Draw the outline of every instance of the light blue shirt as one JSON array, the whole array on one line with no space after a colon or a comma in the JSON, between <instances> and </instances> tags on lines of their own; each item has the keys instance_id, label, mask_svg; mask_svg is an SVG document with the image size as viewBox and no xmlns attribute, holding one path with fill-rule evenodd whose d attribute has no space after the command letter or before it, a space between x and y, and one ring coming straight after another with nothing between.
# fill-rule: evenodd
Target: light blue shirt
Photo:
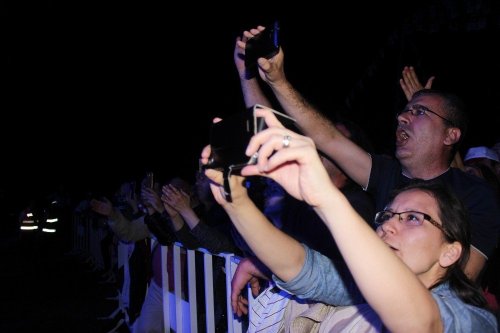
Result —
<instances>
[{"instance_id":1,"label":"light blue shirt","mask_svg":"<svg viewBox=\"0 0 500 333\"><path fill-rule=\"evenodd\" d=\"M329 258L303 245L306 251L306 259L301 271L296 277L287 283L274 276L272 276L278 287L301 298L338 306L358 305L365 302L351 276L334 265ZM431 290L432 295L438 305L444 327L444 332L490 332L494 333L498 331L496 318L487 310L465 303L452 291L446 282ZM381 323L374 323L374 327L381 326Z\"/></svg>"}]
</instances>

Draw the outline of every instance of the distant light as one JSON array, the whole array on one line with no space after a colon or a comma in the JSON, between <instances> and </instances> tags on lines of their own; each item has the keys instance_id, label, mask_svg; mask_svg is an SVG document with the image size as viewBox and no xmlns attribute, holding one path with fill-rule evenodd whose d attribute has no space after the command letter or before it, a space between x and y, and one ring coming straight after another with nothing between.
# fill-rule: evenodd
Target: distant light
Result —
<instances>
[{"instance_id":1,"label":"distant light","mask_svg":"<svg viewBox=\"0 0 500 333\"><path fill-rule=\"evenodd\" d=\"M34 230L38 229L38 226L21 226L20 229L23 230Z\"/></svg>"},{"instance_id":2,"label":"distant light","mask_svg":"<svg viewBox=\"0 0 500 333\"><path fill-rule=\"evenodd\" d=\"M47 219L46 221L47 223L51 223L58 222L58 218L54 218L52 219Z\"/></svg>"},{"instance_id":3,"label":"distant light","mask_svg":"<svg viewBox=\"0 0 500 333\"><path fill-rule=\"evenodd\" d=\"M42 231L44 232L51 233L55 233L56 231L55 229L43 228Z\"/></svg>"}]
</instances>

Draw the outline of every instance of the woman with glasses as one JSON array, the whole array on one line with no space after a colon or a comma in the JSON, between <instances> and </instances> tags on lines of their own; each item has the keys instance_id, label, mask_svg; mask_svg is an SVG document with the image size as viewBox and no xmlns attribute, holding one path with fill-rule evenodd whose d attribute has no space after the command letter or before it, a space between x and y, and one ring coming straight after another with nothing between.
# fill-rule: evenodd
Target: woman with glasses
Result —
<instances>
[{"instance_id":1,"label":"woman with glasses","mask_svg":"<svg viewBox=\"0 0 500 333\"><path fill-rule=\"evenodd\" d=\"M465 276L462 270L469 256L470 240L466 211L460 201L440 185L424 184L409 185L394 196L383 211L376 215L377 231L373 231L354 210L338 189L330 182L311 139L285 129L268 110L262 110L256 115L264 117L269 128L255 135L249 143L246 153L250 157L258 151L258 162L243 169L242 176L261 175L277 181L288 193L312 206L330 230L353 278L342 274L329 259L299 243L273 226L249 199L239 177L231 177L232 202L226 202L224 194L221 172L207 169L206 173L215 183L212 188L215 197L228 213L236 227L257 256L274 274L273 278L279 287L303 299L335 305L315 312L314 306L301 314L287 307L283 322L300 331L339 331L444 332L497 332L497 324L493 315L483 308L485 302L480 292ZM202 162L207 163L210 151L208 147L202 152Z\"/></svg>"}]
</instances>

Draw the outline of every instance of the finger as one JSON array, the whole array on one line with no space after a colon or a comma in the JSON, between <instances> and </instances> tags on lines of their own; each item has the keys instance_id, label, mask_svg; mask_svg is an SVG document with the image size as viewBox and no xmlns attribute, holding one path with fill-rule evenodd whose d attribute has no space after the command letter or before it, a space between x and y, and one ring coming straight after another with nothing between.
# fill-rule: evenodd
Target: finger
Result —
<instances>
[{"instance_id":1,"label":"finger","mask_svg":"<svg viewBox=\"0 0 500 333\"><path fill-rule=\"evenodd\" d=\"M288 148L278 147L283 143L273 141L276 152L267 159L267 164L262 166L264 172L269 172L283 165L291 163L302 165L309 164L317 162L321 164L320 159L312 139L305 137L296 137L292 139ZM269 146L264 148L269 149Z\"/></svg>"},{"instance_id":2,"label":"finger","mask_svg":"<svg viewBox=\"0 0 500 333\"><path fill-rule=\"evenodd\" d=\"M400 85L402 90L405 95L405 96L408 101L410 100L412 96L411 92L406 84L403 79L400 79Z\"/></svg>"},{"instance_id":3,"label":"finger","mask_svg":"<svg viewBox=\"0 0 500 333\"><path fill-rule=\"evenodd\" d=\"M274 114L271 109L264 106L259 107L254 109L254 115L257 117L263 117L266 124L269 128L277 128L284 129L284 127L278 120ZM246 155L250 157L259 150L260 145L264 142L266 138L262 137L264 132L268 132L269 134L269 129L259 133L253 137L251 139L247 147L246 151Z\"/></svg>"},{"instance_id":4,"label":"finger","mask_svg":"<svg viewBox=\"0 0 500 333\"><path fill-rule=\"evenodd\" d=\"M204 147L201 153L200 162L201 160L202 165L206 165L208 163L211 153L211 147L212 146L208 145Z\"/></svg>"},{"instance_id":5,"label":"finger","mask_svg":"<svg viewBox=\"0 0 500 333\"><path fill-rule=\"evenodd\" d=\"M246 40L247 42L249 38L247 36L243 36L241 39L236 42L237 45L240 50L238 51L243 54L246 47Z\"/></svg>"},{"instance_id":6,"label":"finger","mask_svg":"<svg viewBox=\"0 0 500 333\"><path fill-rule=\"evenodd\" d=\"M263 117L267 126L270 127L275 127L284 128L284 127L274 114L273 109L270 108L262 105L257 105L257 106L254 110L254 115L258 117Z\"/></svg>"},{"instance_id":7,"label":"finger","mask_svg":"<svg viewBox=\"0 0 500 333\"><path fill-rule=\"evenodd\" d=\"M408 74L409 78L410 78L415 81L418 81L418 77L416 73L415 68L412 66L410 66L408 72Z\"/></svg>"},{"instance_id":8,"label":"finger","mask_svg":"<svg viewBox=\"0 0 500 333\"><path fill-rule=\"evenodd\" d=\"M283 128L270 128L255 135L251 140L249 146L250 149L254 149L254 147L258 147L258 154L257 165L260 171L263 172L267 171L267 165L269 159L273 153L293 146L301 145L300 142L307 138L290 131Z\"/></svg>"},{"instance_id":9,"label":"finger","mask_svg":"<svg viewBox=\"0 0 500 333\"><path fill-rule=\"evenodd\" d=\"M260 284L258 279L257 278L253 278L249 283L250 283L250 288L253 296L256 297L257 297L260 291Z\"/></svg>"},{"instance_id":10,"label":"finger","mask_svg":"<svg viewBox=\"0 0 500 333\"><path fill-rule=\"evenodd\" d=\"M223 184L223 177L222 172L212 169L206 169L205 171L205 175L210 179L212 183L219 186Z\"/></svg>"},{"instance_id":11,"label":"finger","mask_svg":"<svg viewBox=\"0 0 500 333\"><path fill-rule=\"evenodd\" d=\"M271 70L271 64L270 60L269 60L265 58L258 58L257 61L258 64L260 69L267 73ZM272 59L275 57L271 58Z\"/></svg>"},{"instance_id":12,"label":"finger","mask_svg":"<svg viewBox=\"0 0 500 333\"><path fill-rule=\"evenodd\" d=\"M248 307L244 305L240 302L238 304L239 311L238 312L240 313L239 316L244 315L242 314L247 315L248 313Z\"/></svg>"},{"instance_id":13,"label":"finger","mask_svg":"<svg viewBox=\"0 0 500 333\"><path fill-rule=\"evenodd\" d=\"M258 28L254 28L250 30L250 33L255 36L256 35L260 34L261 32L265 30L265 27L261 26L259 26ZM261 28L260 30L259 27Z\"/></svg>"},{"instance_id":14,"label":"finger","mask_svg":"<svg viewBox=\"0 0 500 333\"><path fill-rule=\"evenodd\" d=\"M244 31L243 34L243 36L247 38L251 38L255 36L250 32L248 31Z\"/></svg>"},{"instance_id":15,"label":"finger","mask_svg":"<svg viewBox=\"0 0 500 333\"><path fill-rule=\"evenodd\" d=\"M231 294L231 305L233 313L238 313L239 306L238 303L238 299L240 296L240 294L233 291ZM237 314L240 315L242 314Z\"/></svg>"},{"instance_id":16,"label":"finger","mask_svg":"<svg viewBox=\"0 0 500 333\"><path fill-rule=\"evenodd\" d=\"M435 76L431 76L428 80L425 86L426 89L431 89L432 87L433 82L435 78Z\"/></svg>"}]
</instances>

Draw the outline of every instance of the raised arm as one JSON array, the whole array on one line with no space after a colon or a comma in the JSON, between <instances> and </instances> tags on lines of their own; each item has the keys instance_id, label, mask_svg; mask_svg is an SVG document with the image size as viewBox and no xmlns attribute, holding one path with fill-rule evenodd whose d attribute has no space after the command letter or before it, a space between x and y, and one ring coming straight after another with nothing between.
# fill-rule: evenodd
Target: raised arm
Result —
<instances>
[{"instance_id":1,"label":"raised arm","mask_svg":"<svg viewBox=\"0 0 500 333\"><path fill-rule=\"evenodd\" d=\"M266 28L260 26L249 31L244 31L242 37L237 37L234 49L234 61L240 80L241 89L246 107L248 108L256 104L271 106L270 102L262 91L255 73L250 73L245 66L245 46L248 39L261 32Z\"/></svg>"},{"instance_id":2,"label":"raised arm","mask_svg":"<svg viewBox=\"0 0 500 333\"><path fill-rule=\"evenodd\" d=\"M428 331L441 324L437 305L429 291L411 271L374 232L354 210L342 193L328 180L328 175L322 165L315 146L311 140L283 128L269 110L259 110L259 115L263 116L270 128L255 135L248 146L247 155L251 155L258 151L258 164L247 166L242 170L242 175L264 175L277 181L288 193L312 206L330 230L357 284L367 301L379 315L390 331ZM260 258L265 264L264 257L274 256L274 252L265 252ZM235 216L243 221L244 213L238 208ZM286 135L288 140L283 140ZM272 266L267 266L273 270Z\"/></svg>"},{"instance_id":3,"label":"raised arm","mask_svg":"<svg viewBox=\"0 0 500 333\"><path fill-rule=\"evenodd\" d=\"M150 233L143 221L143 217L132 221L129 221L119 210L114 208L111 202L106 198L100 200L92 199L90 203L92 210L107 217L108 217L108 224L113 231L117 236L121 240L125 242L133 242L150 237Z\"/></svg>"},{"instance_id":4,"label":"raised arm","mask_svg":"<svg viewBox=\"0 0 500 333\"><path fill-rule=\"evenodd\" d=\"M296 119L298 126L303 133L313 139L317 147L336 162L355 182L364 187L368 185L369 178L371 167L371 159L369 154L348 139L337 130L330 120L308 103L305 99L291 84L287 79L284 72L284 54L281 48L279 53L271 59L262 58L258 59L259 69L259 74L263 80L267 82L280 103L285 112Z\"/></svg>"},{"instance_id":5,"label":"raised arm","mask_svg":"<svg viewBox=\"0 0 500 333\"><path fill-rule=\"evenodd\" d=\"M258 258L275 274L285 281L289 280L298 274L304 264L305 252L302 246L294 239L275 227L259 209L255 205L248 196L246 188L243 185L243 178L238 176L230 176L230 182L232 198L232 202L226 202L223 188L218 185L223 185L222 173L219 171L208 169L205 174L215 183L211 185L214 196L217 202L223 206L238 231Z\"/></svg>"}]
</instances>

